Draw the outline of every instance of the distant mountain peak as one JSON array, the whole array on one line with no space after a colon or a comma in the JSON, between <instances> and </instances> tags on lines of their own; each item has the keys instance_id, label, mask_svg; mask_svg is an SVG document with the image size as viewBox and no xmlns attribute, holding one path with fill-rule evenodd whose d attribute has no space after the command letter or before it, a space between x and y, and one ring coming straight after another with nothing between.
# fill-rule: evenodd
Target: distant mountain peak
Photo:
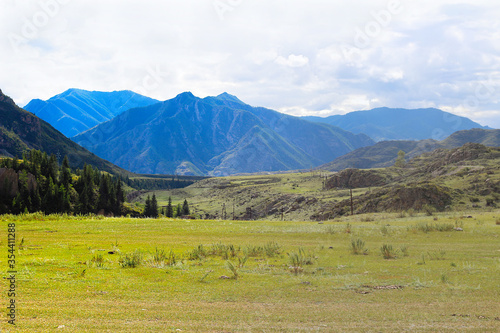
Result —
<instances>
[{"instance_id":1,"label":"distant mountain peak","mask_svg":"<svg viewBox=\"0 0 500 333\"><path fill-rule=\"evenodd\" d=\"M142 173L199 174L222 176L237 173L299 169L308 169L316 165L327 162L354 149L375 143L365 135L356 135L331 126L309 122L265 108L255 108L226 93L215 97L211 96L203 98L196 97L190 92L184 92L169 100L141 109L127 110L124 115L101 124L72 138L76 142L80 142L96 154L125 168Z\"/></svg>"},{"instance_id":2,"label":"distant mountain peak","mask_svg":"<svg viewBox=\"0 0 500 333\"><path fill-rule=\"evenodd\" d=\"M188 91L184 92L183 92L179 94L175 97L176 99L179 98L196 98L196 96L194 96L192 92Z\"/></svg>"},{"instance_id":3,"label":"distant mountain peak","mask_svg":"<svg viewBox=\"0 0 500 333\"><path fill-rule=\"evenodd\" d=\"M217 99L226 101L230 101L238 103L245 104L244 102L243 102L235 96L230 94L226 92L223 92L223 93L215 97L217 98Z\"/></svg>"},{"instance_id":4,"label":"distant mountain peak","mask_svg":"<svg viewBox=\"0 0 500 333\"><path fill-rule=\"evenodd\" d=\"M159 101L136 93L129 90L115 91L111 92L93 91L89 91L75 88L71 88L45 101L38 99L34 99L27 104L24 108L51 124L58 130L68 137L74 136L116 116L121 113L129 109L158 103Z\"/></svg>"}]
</instances>

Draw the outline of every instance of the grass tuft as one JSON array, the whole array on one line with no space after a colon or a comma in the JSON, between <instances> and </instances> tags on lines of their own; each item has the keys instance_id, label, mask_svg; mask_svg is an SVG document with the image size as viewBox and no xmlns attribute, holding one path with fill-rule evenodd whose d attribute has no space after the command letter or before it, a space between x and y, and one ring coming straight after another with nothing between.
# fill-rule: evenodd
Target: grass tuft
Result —
<instances>
[{"instance_id":1,"label":"grass tuft","mask_svg":"<svg viewBox=\"0 0 500 333\"><path fill-rule=\"evenodd\" d=\"M129 253L124 255L121 255L119 261L120 266L124 268L133 268L137 267L141 265L143 261L143 254L139 250L135 250L133 253Z\"/></svg>"},{"instance_id":2,"label":"grass tuft","mask_svg":"<svg viewBox=\"0 0 500 333\"><path fill-rule=\"evenodd\" d=\"M384 259L395 259L396 257L396 252L390 244L382 244L384 245L380 249Z\"/></svg>"},{"instance_id":3,"label":"grass tuft","mask_svg":"<svg viewBox=\"0 0 500 333\"><path fill-rule=\"evenodd\" d=\"M368 249L365 248L365 242L359 238L355 240L353 239L351 242L351 252L356 255L362 255L360 254L367 255Z\"/></svg>"}]
</instances>

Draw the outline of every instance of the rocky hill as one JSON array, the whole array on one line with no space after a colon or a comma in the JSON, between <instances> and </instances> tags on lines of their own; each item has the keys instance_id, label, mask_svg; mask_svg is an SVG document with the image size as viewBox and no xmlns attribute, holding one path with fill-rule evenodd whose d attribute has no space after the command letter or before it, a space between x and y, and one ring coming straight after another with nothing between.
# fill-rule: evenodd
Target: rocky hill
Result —
<instances>
[{"instance_id":1,"label":"rocky hill","mask_svg":"<svg viewBox=\"0 0 500 333\"><path fill-rule=\"evenodd\" d=\"M379 142L374 145L360 148L319 167L318 169L330 171L339 171L348 168L359 168L363 169L393 166L400 150L404 151L408 160L421 154L432 151L439 148L448 149L459 147L469 142L482 144L488 146L500 147L500 130L471 129L456 132L445 139L441 141L432 140L410 141L405 140L401 141L385 141Z\"/></svg>"},{"instance_id":2,"label":"rocky hill","mask_svg":"<svg viewBox=\"0 0 500 333\"><path fill-rule=\"evenodd\" d=\"M397 213L403 216L410 214L433 214L439 211L473 212L479 209L493 209L500 204L500 148L471 143L451 149L438 149L411 159L403 168L392 167L366 170L348 169L338 173L328 173L319 171L283 174L237 176L205 179L184 189L156 193L164 205L169 196L179 201L187 197L193 209L202 217L236 219L297 220L326 220L351 214L350 191L353 195L352 206L354 214L377 213Z\"/></svg>"}]
</instances>

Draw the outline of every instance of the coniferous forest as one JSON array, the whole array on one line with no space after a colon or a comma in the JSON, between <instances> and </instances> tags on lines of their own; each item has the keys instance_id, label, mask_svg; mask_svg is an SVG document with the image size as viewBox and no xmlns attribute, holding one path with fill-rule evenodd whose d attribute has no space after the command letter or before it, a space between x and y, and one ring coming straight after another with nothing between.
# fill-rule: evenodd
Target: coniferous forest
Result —
<instances>
[{"instance_id":1,"label":"coniferous forest","mask_svg":"<svg viewBox=\"0 0 500 333\"><path fill-rule=\"evenodd\" d=\"M63 213L69 213L82 214L97 213L109 215L123 215L124 193L121 180L109 174L87 165L73 172L70 167L67 157L59 164L55 155L48 156L48 153L32 150L23 155L23 160L6 158L0 161L0 214L9 213L17 214L26 212Z\"/></svg>"}]
</instances>

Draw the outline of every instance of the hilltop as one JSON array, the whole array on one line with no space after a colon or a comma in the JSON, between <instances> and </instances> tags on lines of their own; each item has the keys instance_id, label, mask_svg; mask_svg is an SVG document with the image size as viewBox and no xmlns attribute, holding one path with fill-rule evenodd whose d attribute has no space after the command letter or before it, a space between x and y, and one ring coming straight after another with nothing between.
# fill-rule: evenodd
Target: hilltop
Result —
<instances>
[{"instance_id":1,"label":"hilltop","mask_svg":"<svg viewBox=\"0 0 500 333\"><path fill-rule=\"evenodd\" d=\"M347 153L357 148L373 144L373 140L363 134L356 135L331 125L314 123L269 109L247 105L234 96L224 93L215 97L198 98L188 91L170 100L145 107L131 109L119 115L113 119L77 136L73 140L98 155L130 171L151 174L160 173L222 176L239 173L266 172L300 169L310 169Z\"/></svg>"},{"instance_id":2,"label":"hilltop","mask_svg":"<svg viewBox=\"0 0 500 333\"><path fill-rule=\"evenodd\" d=\"M115 91L111 92L89 91L78 89L69 89L62 93L52 97L46 101L38 99L31 100L24 108L52 125L55 128L68 137L74 136L112 118L125 111L132 108L150 105L160 101L136 93L131 91Z\"/></svg>"}]
</instances>

